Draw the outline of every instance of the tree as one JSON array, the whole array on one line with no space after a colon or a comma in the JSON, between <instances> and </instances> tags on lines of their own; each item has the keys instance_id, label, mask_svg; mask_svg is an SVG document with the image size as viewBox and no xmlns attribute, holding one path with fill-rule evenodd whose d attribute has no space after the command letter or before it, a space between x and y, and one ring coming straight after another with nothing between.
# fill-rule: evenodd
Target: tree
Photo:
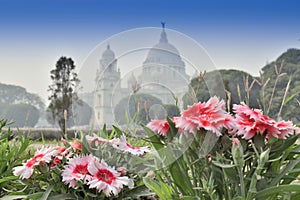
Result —
<instances>
[{"instance_id":1,"label":"tree","mask_svg":"<svg viewBox=\"0 0 300 200\"><path fill-rule=\"evenodd\" d=\"M89 125L93 114L93 110L87 103L80 99L75 103L74 103L72 107L73 113L73 115L75 115L73 119L74 123L76 126L80 126Z\"/></svg>"},{"instance_id":2,"label":"tree","mask_svg":"<svg viewBox=\"0 0 300 200\"><path fill-rule=\"evenodd\" d=\"M42 99L36 94L30 93L26 91L26 89L20 86L15 85L11 85L0 83L0 101L1 103L9 105L22 103L27 104L29 104L36 107L40 112L43 112L45 109L45 105Z\"/></svg>"},{"instance_id":3,"label":"tree","mask_svg":"<svg viewBox=\"0 0 300 200\"><path fill-rule=\"evenodd\" d=\"M163 106L167 113L167 116L171 118L174 117L178 116L180 115L180 111L178 107L178 106L171 104L164 104Z\"/></svg>"},{"instance_id":4,"label":"tree","mask_svg":"<svg viewBox=\"0 0 300 200\"><path fill-rule=\"evenodd\" d=\"M24 104L23 103L19 104L13 104L6 107L3 114L4 116L4 118L6 118L11 121L14 122L11 126L14 127L23 127L27 126L28 127L34 127L38 121L39 117L39 113L38 109L34 106L28 104Z\"/></svg>"},{"instance_id":5,"label":"tree","mask_svg":"<svg viewBox=\"0 0 300 200\"><path fill-rule=\"evenodd\" d=\"M64 134L66 133L67 121L73 118L72 109L72 104L78 101L77 94L75 90L79 83L80 82L75 71L74 61L70 58L62 57L57 61L55 69L51 70L51 76L52 84L50 85L48 90L51 94L49 97L50 103L48 109L52 113L52 118L55 122L57 121Z\"/></svg>"},{"instance_id":6,"label":"tree","mask_svg":"<svg viewBox=\"0 0 300 200\"><path fill-rule=\"evenodd\" d=\"M261 92L261 97L262 101L263 109L268 116L275 118L294 121L292 122L296 123L300 123L300 85L300 49L289 49L285 52L274 61L268 64L262 68L262 77L265 83L266 81L263 92Z\"/></svg>"},{"instance_id":7,"label":"tree","mask_svg":"<svg viewBox=\"0 0 300 200\"><path fill-rule=\"evenodd\" d=\"M215 70L205 74L204 78L199 81L198 77L191 80L189 91L183 98L185 108L189 105L199 101L203 102L208 100L212 96L219 94L214 94L208 89L208 85L210 86L212 91L217 91L213 86L219 87L224 90L223 93L227 92L228 96L223 99L227 102L230 102L229 109L231 112L233 104L238 104L243 101L250 105L250 107L255 108L259 108L260 92L260 86L254 79L251 75L245 72L237 70ZM230 98L227 97L230 96Z\"/></svg>"},{"instance_id":8,"label":"tree","mask_svg":"<svg viewBox=\"0 0 300 200\"><path fill-rule=\"evenodd\" d=\"M152 105L162 105L162 101L159 99L151 95L147 94L141 94L143 93L140 94L136 94L128 96L120 100L120 101L116 106L114 111L115 117L118 123L121 124L126 124L126 115L128 115L129 119L133 119L134 118L136 123L141 123L145 124L149 122L150 120L149 111Z\"/></svg>"}]
</instances>

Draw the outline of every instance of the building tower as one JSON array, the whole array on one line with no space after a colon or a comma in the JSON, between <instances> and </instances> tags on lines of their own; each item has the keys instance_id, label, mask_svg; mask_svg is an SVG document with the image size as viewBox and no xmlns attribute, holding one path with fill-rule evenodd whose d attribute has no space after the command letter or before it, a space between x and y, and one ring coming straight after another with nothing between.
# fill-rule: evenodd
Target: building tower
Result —
<instances>
[{"instance_id":1,"label":"building tower","mask_svg":"<svg viewBox=\"0 0 300 200\"><path fill-rule=\"evenodd\" d=\"M119 93L120 87L120 71L117 67L117 60L114 53L110 48L108 44L106 49L103 53L99 63L99 67L97 71L96 78L96 86L94 100L95 98L94 105L94 115L95 126L103 126L105 123L108 127L114 124L114 114L113 107L114 95Z\"/></svg>"}]
</instances>

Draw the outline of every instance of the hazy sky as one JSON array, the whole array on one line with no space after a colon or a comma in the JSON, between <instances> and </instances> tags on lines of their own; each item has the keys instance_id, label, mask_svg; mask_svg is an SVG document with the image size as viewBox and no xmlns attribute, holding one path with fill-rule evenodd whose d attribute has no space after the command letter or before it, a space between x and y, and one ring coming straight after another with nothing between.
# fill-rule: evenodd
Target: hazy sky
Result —
<instances>
[{"instance_id":1,"label":"hazy sky","mask_svg":"<svg viewBox=\"0 0 300 200\"><path fill-rule=\"evenodd\" d=\"M38 94L47 100L47 89L50 82L49 73L60 56L68 56L72 57L79 69L87 56L97 45L111 36L130 29L145 27L159 27L161 21L165 21L168 28L181 32L194 39L206 49L218 68L232 68L244 70L254 75L258 74L259 70L268 61L272 61L289 48L300 48L300 2L296 0L272 0L268 1L254 0L184 0L180 1L144 0L107 0L103 1L89 0L0 0L0 82L8 84L14 84L23 86L30 92Z\"/></svg>"}]
</instances>

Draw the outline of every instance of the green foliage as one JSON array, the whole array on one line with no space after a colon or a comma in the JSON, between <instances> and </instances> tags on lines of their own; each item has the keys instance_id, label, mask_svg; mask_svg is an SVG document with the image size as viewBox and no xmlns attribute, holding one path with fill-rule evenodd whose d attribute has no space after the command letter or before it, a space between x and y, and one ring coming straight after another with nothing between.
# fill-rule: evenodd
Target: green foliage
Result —
<instances>
[{"instance_id":1,"label":"green foliage","mask_svg":"<svg viewBox=\"0 0 300 200\"><path fill-rule=\"evenodd\" d=\"M67 121L67 127L71 127L75 125L76 126L80 126L89 125L90 123L91 117L92 119L93 110L88 104L80 99L78 99L75 103L74 101L71 108L73 116L68 118ZM53 118L53 116L50 109L48 108L46 111L46 118L49 123L53 125L57 125L57 123Z\"/></svg>"},{"instance_id":2,"label":"green foliage","mask_svg":"<svg viewBox=\"0 0 300 200\"><path fill-rule=\"evenodd\" d=\"M199 101L203 102L208 100L212 96L214 95L214 92L222 90L221 92L217 93L217 97L222 93L227 93L225 100L230 102L230 111L233 104L238 104L243 101L250 105L251 107L256 108L260 107L258 103L260 98L260 88L259 83L255 82L255 78L245 72L237 70L217 70L215 71L209 72L204 75L203 79L197 77L191 80L189 91L183 98L184 102L185 109L187 106ZM230 95L230 98L227 96Z\"/></svg>"},{"instance_id":3,"label":"green foliage","mask_svg":"<svg viewBox=\"0 0 300 200\"><path fill-rule=\"evenodd\" d=\"M26 127L24 126L30 127L34 127L38 121L39 117L39 112L37 108L31 105L25 104L11 104L13 105L8 105L3 111L3 116L11 121L15 122L9 126L14 127Z\"/></svg>"},{"instance_id":4,"label":"green foliage","mask_svg":"<svg viewBox=\"0 0 300 200\"><path fill-rule=\"evenodd\" d=\"M162 181L157 182L149 178L145 177L144 179L143 177L143 182L144 182L146 186L156 193L159 197L160 199L164 200L168 200L173 199L172 196L172 187L168 185Z\"/></svg>"},{"instance_id":5,"label":"green foliage","mask_svg":"<svg viewBox=\"0 0 300 200\"><path fill-rule=\"evenodd\" d=\"M38 95L27 92L26 89L20 86L10 85L0 83L0 104L8 105L15 104L20 104L20 103L33 105L34 106L41 112L42 111L45 109L45 106L42 100Z\"/></svg>"},{"instance_id":6,"label":"green foliage","mask_svg":"<svg viewBox=\"0 0 300 200\"><path fill-rule=\"evenodd\" d=\"M11 194L21 192L27 188L22 182L18 181L18 177L15 177L12 173L12 169L16 166L21 165L26 159L32 155L28 151L28 147L30 142L29 138L24 138L20 133L18 140L10 138L12 137L10 129L6 133L2 131L2 128L9 125L5 120L0 120L0 164L1 162L0 169L0 197L2 197L8 193L8 190Z\"/></svg>"},{"instance_id":7,"label":"green foliage","mask_svg":"<svg viewBox=\"0 0 300 200\"><path fill-rule=\"evenodd\" d=\"M169 199L217 199L230 200L239 199L243 200L262 199L296 199L299 197L300 185L295 184L294 182L300 174L300 149L297 141L300 135L293 135L285 139L279 139L272 137L265 141L265 135L256 135L253 140L247 141L240 138L236 138L223 132L224 136L216 137L212 132L201 129L193 133L179 133L170 120L168 120L171 127L166 137L161 137L146 127L144 128L156 151L155 164L153 170L157 169L155 179L150 180L146 177L144 180L146 186L153 191L161 198L164 196L173 197ZM238 139L238 143L232 143Z\"/></svg>"},{"instance_id":8,"label":"green foliage","mask_svg":"<svg viewBox=\"0 0 300 200\"><path fill-rule=\"evenodd\" d=\"M74 117L73 115L75 125L79 126L88 125L90 124L90 121L92 117L93 111L93 109L85 102L79 99L78 102L74 103L72 107L74 115Z\"/></svg>"},{"instance_id":9,"label":"green foliage","mask_svg":"<svg viewBox=\"0 0 300 200\"><path fill-rule=\"evenodd\" d=\"M300 111L299 106L300 92L300 50L296 49L290 49L284 53L275 61L269 64L262 68L262 83L265 83L264 90L261 94L262 103L264 107L262 108L272 117L276 117L281 118L287 120L291 120L295 122L300 122ZM286 93L286 90L289 82L289 87ZM280 108L283 106L283 109Z\"/></svg>"},{"instance_id":10,"label":"green foliage","mask_svg":"<svg viewBox=\"0 0 300 200\"><path fill-rule=\"evenodd\" d=\"M177 116L181 115L180 114L180 111L178 107L178 106L171 104L164 104L163 106L167 113L167 116L171 118Z\"/></svg>"},{"instance_id":11,"label":"green foliage","mask_svg":"<svg viewBox=\"0 0 300 200\"><path fill-rule=\"evenodd\" d=\"M16 122L10 125L13 127L25 127L23 126L33 127L35 126L40 116L44 112L45 106L42 100L38 95L27 92L25 88L18 86L12 85L8 85L0 83L0 118L4 119L8 119Z\"/></svg>"},{"instance_id":12,"label":"green foliage","mask_svg":"<svg viewBox=\"0 0 300 200\"><path fill-rule=\"evenodd\" d=\"M128 177L135 182L133 187L124 187L117 196L106 197L103 192L98 192L95 188L90 189L89 186L79 181L77 183L77 187L73 188L63 183L61 173L68 160L65 156L58 164L51 163L42 163L34 167L34 171L30 178L21 180L17 177L12 175L12 168L20 165L33 156L32 154L26 154L30 140L19 136L20 143L15 143L9 140L9 133L8 133L0 137L1 144L5 144L0 148L1 158L1 164L6 162L9 164L0 166L0 197L5 200L16 199L78 199L92 199L139 199L145 196L153 195L144 184L142 178L147 174L147 169L144 162L145 160L139 157L128 154L124 154L124 152L113 149L113 147L105 145L95 145L95 143L89 144L83 134L81 139L82 149L79 151L73 148L71 143L66 142L64 146L68 149L68 155L73 154L73 156L88 155L92 154L100 160L103 159L111 166L120 167L124 167L128 170L124 171ZM128 134L116 127L109 134L105 127L97 135L107 139L111 139L119 135ZM131 132L130 137L127 137L130 142L134 141L136 136L134 132ZM138 141L139 144L143 144L146 142ZM2 124L5 125L5 121L1 121Z\"/></svg>"},{"instance_id":13,"label":"green foliage","mask_svg":"<svg viewBox=\"0 0 300 200\"><path fill-rule=\"evenodd\" d=\"M150 121L149 110L153 105L162 105L162 101L157 98L148 94L133 94L133 95L123 98L116 106L114 112L116 119L119 124L126 124L126 114L128 114L128 116L131 120L131 118L135 118L135 122L145 124Z\"/></svg>"},{"instance_id":14,"label":"green foliage","mask_svg":"<svg viewBox=\"0 0 300 200\"><path fill-rule=\"evenodd\" d=\"M56 121L57 121L64 134L66 131L66 121L73 117L72 108L72 104L78 100L77 93L76 95L75 88L79 85L79 80L77 77L77 73L75 72L75 68L74 61L70 58L62 57L57 61L55 69L51 70L51 76L52 83L49 87L48 91L51 93L49 97L50 103L47 110L51 111L52 117Z\"/></svg>"}]
</instances>

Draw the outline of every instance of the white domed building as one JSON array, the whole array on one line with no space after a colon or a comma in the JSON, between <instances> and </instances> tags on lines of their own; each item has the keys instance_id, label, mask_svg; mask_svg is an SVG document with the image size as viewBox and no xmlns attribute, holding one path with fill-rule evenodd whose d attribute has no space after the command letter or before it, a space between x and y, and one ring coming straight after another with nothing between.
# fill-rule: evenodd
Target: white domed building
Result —
<instances>
[{"instance_id":1,"label":"white domed building","mask_svg":"<svg viewBox=\"0 0 300 200\"><path fill-rule=\"evenodd\" d=\"M113 111L114 109L114 105L123 98L130 95L135 89L140 93L146 93L161 99L164 104L175 104L176 102L175 97L179 99L179 107L182 107L182 96L188 91L189 77L186 73L185 64L182 59L178 50L173 45L169 43L163 23L163 28L160 37L159 42L151 48L142 66L142 72L136 77L132 72L127 80L127 88L121 88L121 78L120 71L117 66L117 60L114 53L108 45L105 51L104 51L100 60L100 66L97 71L96 82L96 87L94 95L94 124L101 125L105 124L109 126L115 123Z\"/></svg>"}]
</instances>

